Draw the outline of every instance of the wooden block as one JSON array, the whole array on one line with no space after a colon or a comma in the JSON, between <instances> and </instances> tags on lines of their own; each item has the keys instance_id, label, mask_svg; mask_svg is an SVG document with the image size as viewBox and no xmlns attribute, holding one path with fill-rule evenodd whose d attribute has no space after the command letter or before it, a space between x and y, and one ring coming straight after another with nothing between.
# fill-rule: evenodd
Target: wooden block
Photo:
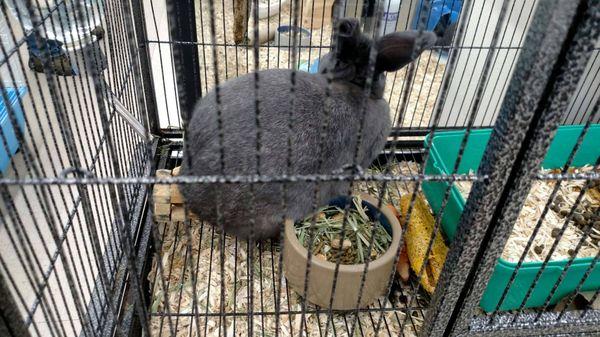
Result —
<instances>
[{"instance_id":1,"label":"wooden block","mask_svg":"<svg viewBox=\"0 0 600 337\"><path fill-rule=\"evenodd\" d=\"M155 203L154 206L154 216L155 220L169 221L170 219L171 210L171 206L172 205L168 204Z\"/></svg>"},{"instance_id":2,"label":"wooden block","mask_svg":"<svg viewBox=\"0 0 600 337\"><path fill-rule=\"evenodd\" d=\"M171 187L171 203L176 204L183 204L184 200L182 195L180 192L177 184L172 184ZM181 166L177 166L179 167L175 167L172 171L172 175L177 177L180 173Z\"/></svg>"},{"instance_id":3,"label":"wooden block","mask_svg":"<svg viewBox=\"0 0 600 337\"><path fill-rule=\"evenodd\" d=\"M158 184L154 186L153 197L153 202L156 204L170 204L171 202L171 185L166 185Z\"/></svg>"},{"instance_id":4,"label":"wooden block","mask_svg":"<svg viewBox=\"0 0 600 337\"><path fill-rule=\"evenodd\" d=\"M183 206L173 205L171 211L171 221L175 222L180 221L182 222L186 220L186 216L185 209Z\"/></svg>"},{"instance_id":5,"label":"wooden block","mask_svg":"<svg viewBox=\"0 0 600 337\"><path fill-rule=\"evenodd\" d=\"M160 216L161 215L165 215L170 216L171 210L171 205L169 204L158 203L154 203L154 215Z\"/></svg>"},{"instance_id":6,"label":"wooden block","mask_svg":"<svg viewBox=\"0 0 600 337\"><path fill-rule=\"evenodd\" d=\"M161 169L160 169L156 171L156 177L159 178L166 178L171 177L171 170Z\"/></svg>"},{"instance_id":7,"label":"wooden block","mask_svg":"<svg viewBox=\"0 0 600 337\"><path fill-rule=\"evenodd\" d=\"M162 221L156 221L155 224L157 227L159 236L162 237L164 230L166 226L166 222Z\"/></svg>"},{"instance_id":8,"label":"wooden block","mask_svg":"<svg viewBox=\"0 0 600 337\"><path fill-rule=\"evenodd\" d=\"M180 191L177 184L172 184L170 188L171 192L171 199L170 199L172 204L183 204L185 201L183 196Z\"/></svg>"},{"instance_id":9,"label":"wooden block","mask_svg":"<svg viewBox=\"0 0 600 337\"><path fill-rule=\"evenodd\" d=\"M556 304L553 310L556 312L560 312L564 310L576 310L577 308L575 303L573 302L575 301L571 301L571 303L567 303L567 300L571 298L568 296L564 298Z\"/></svg>"}]
</instances>

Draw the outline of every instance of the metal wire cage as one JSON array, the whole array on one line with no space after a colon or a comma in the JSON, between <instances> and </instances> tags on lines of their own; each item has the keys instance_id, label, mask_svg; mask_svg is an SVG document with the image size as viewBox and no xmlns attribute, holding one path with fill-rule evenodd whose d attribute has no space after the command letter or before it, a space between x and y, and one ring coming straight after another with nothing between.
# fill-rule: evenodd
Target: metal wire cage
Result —
<instances>
[{"instance_id":1,"label":"metal wire cage","mask_svg":"<svg viewBox=\"0 0 600 337\"><path fill-rule=\"evenodd\" d=\"M591 0L397 1L242 1L238 0L158 1L43 1L6 0L2 2L0 73L2 84L0 210L0 336L293 336L395 336L596 335L600 333L599 289L600 189L599 160L600 2ZM332 27L343 16L359 18L364 33L375 39L392 31L417 30L415 45L422 43L425 30L435 31L439 41L402 70L387 74L383 98L390 107L391 133L372 166L345 173L177 176L183 153L194 156L185 135L197 100L220 89L226 81L251 73L259 89L261 69L292 68L288 87L294 93L296 72L315 72L324 54L336 48L339 33ZM365 292L375 239L366 240L358 294L351 310L336 311L332 306L341 286L342 253L326 257L313 247L316 219L309 220L303 290L289 285L284 239L254 242L223 234L223 224L203 222L202 215L191 215L177 190L183 185L304 184L317 188L333 181L350 182L348 194L369 193L376 209L394 208L402 230L379 298L365 306L359 305ZM322 257L335 266L326 307L308 302L309 279L317 278ZM343 208L341 243L350 230L349 207ZM408 279L396 273L397 264L411 265ZM256 99L254 113L260 134L260 102ZM361 99L366 100L372 82L366 81ZM293 200L312 204L314 213L321 207L315 200ZM260 157L260 143L256 152L239 155ZM367 231L373 239L377 224ZM370 50L371 64L378 50Z\"/></svg>"}]
</instances>

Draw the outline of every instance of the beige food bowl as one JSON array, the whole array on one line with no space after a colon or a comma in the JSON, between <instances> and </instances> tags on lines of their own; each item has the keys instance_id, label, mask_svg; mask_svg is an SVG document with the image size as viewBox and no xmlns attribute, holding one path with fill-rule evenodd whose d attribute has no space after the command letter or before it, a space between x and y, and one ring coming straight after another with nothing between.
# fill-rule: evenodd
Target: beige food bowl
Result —
<instances>
[{"instance_id":1,"label":"beige food bowl","mask_svg":"<svg viewBox=\"0 0 600 337\"><path fill-rule=\"evenodd\" d=\"M360 306L362 308L366 307L371 304L386 291L390 275L393 269L394 257L399 245L401 233L401 228L397 219L386 206L381 211L383 215L388 221L392 229L392 243L386 252L376 260L370 262L365 280ZM304 289L308 250L299 243L295 232L293 220L285 220L285 239L283 252L284 272L288 283L297 293L303 295ZM361 279L365 264L340 265L332 308L340 311L356 309ZM307 301L328 309L331 296L335 267L335 263L321 260L313 255L311 265L308 284ZM361 199L377 208L378 203L376 199L368 195L361 194Z\"/></svg>"}]
</instances>

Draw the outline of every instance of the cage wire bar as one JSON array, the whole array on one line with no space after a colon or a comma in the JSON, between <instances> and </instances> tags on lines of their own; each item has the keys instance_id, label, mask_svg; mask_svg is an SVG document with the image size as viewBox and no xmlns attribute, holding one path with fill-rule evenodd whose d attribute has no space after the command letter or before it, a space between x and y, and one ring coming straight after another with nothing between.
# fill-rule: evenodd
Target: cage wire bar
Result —
<instances>
[{"instance_id":1,"label":"cage wire bar","mask_svg":"<svg viewBox=\"0 0 600 337\"><path fill-rule=\"evenodd\" d=\"M394 111L394 121L401 109L400 103L407 98L405 91L411 87L409 113L395 126L393 134L400 132L402 137L423 136L428 133L432 125L429 117L439 95L440 77L451 76L452 81L439 126L450 129L462 129L468 121L468 115L462 111L470 111L475 97L475 92L480 83L478 73L483 66L484 55L493 50L495 55L490 74L485 83L485 89L474 125L479 128L492 126L523 43L524 36L538 2L512 1L506 22L495 23L501 1L476 2L472 10L460 19L468 21L464 43L434 46L431 51L446 51L455 50L459 55L454 71L444 71L444 58L434 54L422 57L416 62L417 68L422 68L416 78L407 78L405 71L391 75L387 82L387 87L392 89L385 95ZM208 0L198 2L199 8L182 8L190 3L177 4L184 12L178 17L198 23L198 41L179 40L176 34L171 40L155 39L148 42L164 52L164 63L161 73L168 74L171 61L166 54L174 48L186 48L196 45L201 71L199 75L188 70L184 82L188 84L200 82L202 94L214 86L213 65L211 59L212 49L217 49L219 57L225 57L218 67L221 80L246 73L251 71L251 43L234 44L227 24L231 24L230 2L215 2L216 14L224 13L216 21L216 41L210 41L209 19L206 14ZM600 61L595 58L586 71L586 77L579 85L577 99L573 100L562 123L571 124L581 123L589 112L581 106L582 102L597 99L593 89L597 83L595 75L600 68ZM318 30L299 46L299 56L297 62L306 62L308 67L330 47L329 38ZM288 66L291 47L272 43L260 46L261 68L278 68ZM504 27L502 36L494 46L490 44L492 28L479 35L485 24L491 26L499 23ZM163 119L161 123L164 132L175 135L182 126L178 117L171 117L169 122ZM285 20L280 12L268 19L269 25L280 24L291 24L292 16ZM403 12L408 7L423 7L424 1L400 1L399 11ZM408 29L411 18L398 19L397 30ZM157 94L177 96L177 92L166 87L156 89ZM176 81L171 78L162 79L155 75L156 83ZM288 11L292 1L281 3L282 11ZM459 0L446 0L441 5L452 6ZM302 1L302 9L310 8L311 3ZM478 21L485 16L491 16L491 22ZM362 5L357 4L353 12L360 13ZM275 29L268 25L267 32ZM419 77L427 73L425 80ZM427 76L435 76L431 82ZM270 5L279 3L271 0ZM300 13L300 21L305 13Z\"/></svg>"},{"instance_id":2,"label":"cage wire bar","mask_svg":"<svg viewBox=\"0 0 600 337\"><path fill-rule=\"evenodd\" d=\"M213 47L216 47L216 44L213 44ZM271 181L269 180L262 180L265 181ZM214 25L214 23L211 23L211 25ZM179 180L179 179L176 181L181 181L183 180ZM212 29L214 30L214 26ZM214 35L214 32L213 30L213 34ZM215 37L213 36L213 38ZM213 50L214 52L214 49Z\"/></svg>"},{"instance_id":3,"label":"cage wire bar","mask_svg":"<svg viewBox=\"0 0 600 337\"><path fill-rule=\"evenodd\" d=\"M431 316L427 330L434 335L504 335L508 333L519 335L530 335L534 333L560 334L593 334L599 331L598 312L590 309L590 313L571 312L530 314L522 313L526 297L517 314L495 313L490 317L476 317L476 309L498 258L504 247L550 143L565 110L590 57L599 34L598 19L600 4L596 2L558 2L541 3L530 29L510 87L484 157L479 173L490 175L488 183L475 182L457 234L463 245L454 245L444 267L448 277L436 288L433 307L436 313ZM566 172L598 109L597 102L562 172ZM549 253L529 292L533 288L550 257ZM567 217L565 227L577 206L579 198ZM542 218L546 213L558 186L545 207ZM541 45L535 47L527 41L540 41ZM527 95L516 95L526 87ZM554 285L553 292L562 280L562 276ZM520 150L514 144L522 144ZM521 261L514 273L518 273ZM445 325L454 321L457 325ZM569 259L570 266L575 257ZM590 270L596 265L593 261Z\"/></svg>"},{"instance_id":4,"label":"cage wire bar","mask_svg":"<svg viewBox=\"0 0 600 337\"><path fill-rule=\"evenodd\" d=\"M62 17L80 28L92 13L102 13L106 36L80 48L67 47L83 66L81 76L72 79L54 78L47 62L43 74L26 73L25 82L33 97L21 98L27 127L21 132L13 106L7 106L11 126L22 147L22 156L12 161L10 174L0 176L2 242L9 250L0 250L0 294L7 300L0 303L0 334L11 336L41 336L226 335L390 335L455 336L597 334L600 328L600 315L597 310L549 312L524 310L525 299L516 314L497 310L485 316L476 309L534 179L563 181L586 180L580 196L600 177L597 173L570 173L569 166L591 124L598 122L598 28L600 8L599 1L464 1L451 44L432 48L449 53L445 62L431 53L423 55L404 71L388 75L389 98L395 127L384 152L377 160L383 172L355 171L349 174L265 175L258 170L252 175L154 177L155 170L181 166L181 151L188 151L184 132L197 99L227 79L259 68L286 67L294 69L289 83L293 92L302 57L308 55L308 69L314 56L335 47L337 32L333 31L329 40L323 28L316 44L292 33L290 46L274 45L258 46L258 1L247 2L247 16L253 18L252 43L233 44L227 37L226 1L208 0L167 1L162 9L158 1L106 1L89 8L78 2L75 16ZM303 300L296 301L282 273L282 240L255 245L225 236L218 220L215 227L189 220L160 225L154 221L152 191L156 186L177 184L314 183L316 195L322 182L372 182L381 207L386 192L412 197L403 223L410 220L422 182L448 182L440 212L436 215L421 269L409 283L401 286L391 273L385 295L370 307L340 314L329 308L313 307ZM442 215L450 197L450 186L457 181L474 182L459 228L431 303L421 297L423 279L435 238L441 236ZM25 70L27 61L18 47L25 47L22 15L33 17L36 42L57 26L51 13L59 9L62 0L40 18L35 14L44 4L40 1L27 1L8 37L17 45L11 51L2 46L2 65L17 59L17 67L10 66L9 82L16 83L15 70ZM567 164L558 174L541 174L537 171L559 124L586 123ZM425 174L434 134L451 129L465 129L452 173ZM485 125L494 129L481 166L476 174L457 173L470 133ZM353 13L367 12L366 32L378 37L384 2L375 0L366 9L357 1ZM419 7L422 14L417 18L418 44L430 19L433 1L404 1L398 6ZM276 21L296 25L303 23L307 1L289 0L289 19L282 19L282 0ZM422 66L440 76L438 90L418 79ZM421 165L399 173L387 165L394 160L408 160ZM350 11L347 1L335 1L333 21ZM260 163L260 101L256 103L257 159ZM159 32L161 10L166 14L169 36L165 41ZM102 51L107 54L107 69L99 74L96 67ZM513 19L525 26L520 35L509 27ZM432 112L427 119L415 113L421 104ZM238 281L244 278L247 284L238 304ZM597 255L578 285L579 290L598 260ZM564 222L566 227L581 199L577 198ZM183 257L181 271L172 268L177 254ZM235 280L233 294L226 290L227 275ZM210 252L208 265L200 264L200 252ZM164 96L164 110L159 95L176 97L174 108ZM488 90L503 87L495 102ZM305 275L309 278L311 267L312 241ZM472 90L469 98L459 96L457 89ZM484 16L498 8L497 22ZM498 68L511 74L502 81L497 75ZM255 73L255 94L261 86L260 75ZM7 149L7 132L1 131L2 146ZM163 305L154 309L154 291ZM410 103L425 92L426 102ZM4 2L0 4L4 18L10 17ZM467 60L482 66L468 70ZM475 31L486 37L478 45ZM347 225L348 207L344 208L344 229ZM368 261L362 274L361 291L366 275ZM371 67L377 51L370 50ZM290 117L288 127L293 132L295 125ZM491 118L479 111L493 111ZM233 59L236 70L227 69ZM543 210L547 213L553 194ZM233 300L231 312L225 302ZM264 303L270 295L275 303ZM208 302L218 301L216 310ZM513 51L513 62L506 62Z\"/></svg>"},{"instance_id":5,"label":"cage wire bar","mask_svg":"<svg viewBox=\"0 0 600 337\"><path fill-rule=\"evenodd\" d=\"M151 128L139 125L147 121L140 94L142 81L133 75L140 75L132 17L126 4L102 2L87 6L71 2L73 11L55 15L66 7L65 2L18 1L21 6L10 0L1 3L3 20L7 25L2 37L2 65L7 71L2 73L2 93L11 127L20 145L22 158L16 157L11 161L9 174L2 176L18 178L55 177L60 180L72 176L140 176L149 174L149 156L145 158L144 131ZM21 331L10 328L11 335L27 336L26 329L38 336L112 335L116 327L116 319L128 268L124 259L122 234L138 236L138 224L144 204L146 187L142 184L92 186L81 185L75 189L64 186L2 186L2 244L4 249L0 253L3 289L8 286L17 304L11 308L25 318ZM22 52L28 42L23 33L32 28L38 47L42 36L61 36L73 39L75 44L64 47L80 71L81 76L70 79L58 79L53 75L48 62L42 74L25 71L27 60ZM88 43L76 40L71 27L79 32L87 23L82 22L94 15L102 17L101 24L107 33L104 39ZM17 88L22 80L29 96L18 98L18 104L24 111L25 128L21 129L17 123L15 106L11 105L4 89L10 87ZM118 200L109 196L114 189L119 191L119 203L125 210L126 224L132 226L117 234L115 211L108 202ZM92 78L101 56L101 49L109 55L104 78ZM2 127L3 150L8 152L7 139L10 134ZM3 317L10 326L19 322L3 312ZM8 39L15 45L9 50L3 46ZM25 17L32 19L32 27L25 27ZM11 303L7 296L3 296L5 305ZM119 146L109 144L118 138ZM24 73L23 79L17 78L18 73Z\"/></svg>"},{"instance_id":6,"label":"cage wire bar","mask_svg":"<svg viewBox=\"0 0 600 337\"><path fill-rule=\"evenodd\" d=\"M600 8L597 4L593 4L588 8L579 9L574 21L579 24L575 32L569 32L573 37L560 69L551 96L547 99L551 102L543 111L536 124L534 133L527 139L521 167L515 177L515 185L523 188L510 191L509 202L505 206L492 236L498 243L492 241L483 257L484 262L479 265L474 287L471 293L459 324L464 327L468 326L469 317L473 316L477 295L481 296L486 279L484 275L490 275L490 270L481 273L483 268L488 268L495 258L486 255L501 251L503 242L502 232L510 229L518 214L517 210L521 208L535 172L548 148L559 123L568 103L567 97L573 93L591 55L600 30L598 24ZM530 334L529 326L555 334L566 333L586 333L590 334L598 332L598 310L588 310L580 312L567 312L565 307L558 314L542 312L530 315L523 313L523 305L530 296L533 286L528 291L519 311L513 314L500 314L505 317L495 317L498 313L486 319L488 324L474 323L483 331L492 330L496 319L503 328L519 330L518 334ZM597 113L599 107L597 102L590 112L590 116L579 137L562 172L567 172L581 143L589 129L590 123ZM565 270L554 284L544 306L544 310L548 307L550 299L564 279ZM598 253L578 285L579 289L597 263ZM578 198L567 216L567 222L572 218L581 198ZM549 262L548 256L533 283L535 283ZM586 180L581 196L590 188L592 180ZM553 194L546 205L539 224L549 209ZM558 180L554 192L558 190L562 181ZM552 248L561 239L562 230ZM571 266L575 258L571 257L567 266ZM575 249L576 253L581 247L581 241ZM569 296L569 303L573 302L574 296Z\"/></svg>"}]
</instances>

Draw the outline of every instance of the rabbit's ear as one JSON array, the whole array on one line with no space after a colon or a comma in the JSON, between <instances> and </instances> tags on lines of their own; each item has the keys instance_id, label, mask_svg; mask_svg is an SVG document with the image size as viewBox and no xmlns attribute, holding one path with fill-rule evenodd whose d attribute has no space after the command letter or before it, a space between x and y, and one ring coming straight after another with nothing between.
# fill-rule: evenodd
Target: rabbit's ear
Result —
<instances>
[{"instance_id":1,"label":"rabbit's ear","mask_svg":"<svg viewBox=\"0 0 600 337\"><path fill-rule=\"evenodd\" d=\"M377 40L376 45L377 51L376 72L381 72L385 71L390 72L397 71L411 62L420 55L423 50L432 46L436 43L437 37L434 33L426 31L422 32L420 50L415 50L419 31L407 31L391 33L384 36Z\"/></svg>"}]
</instances>

